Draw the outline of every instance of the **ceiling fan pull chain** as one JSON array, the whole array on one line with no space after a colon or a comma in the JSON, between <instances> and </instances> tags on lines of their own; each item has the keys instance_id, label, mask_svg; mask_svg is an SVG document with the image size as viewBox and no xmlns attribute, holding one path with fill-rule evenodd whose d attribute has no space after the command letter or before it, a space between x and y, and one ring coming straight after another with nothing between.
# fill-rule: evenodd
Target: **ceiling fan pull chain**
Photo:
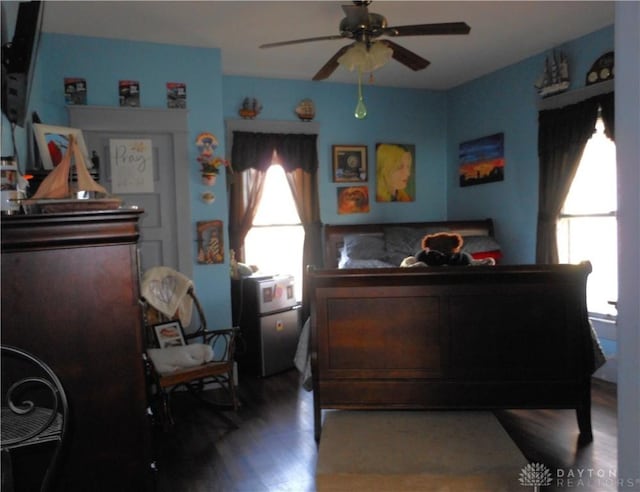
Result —
<instances>
[{"instance_id":1,"label":"ceiling fan pull chain","mask_svg":"<svg viewBox=\"0 0 640 492\"><path fill-rule=\"evenodd\" d=\"M364 119L367 115L367 110L363 100L362 93L362 83L361 85L362 77L362 71L360 67L358 67L358 101L355 110L354 116L358 119Z\"/></svg>"}]
</instances>

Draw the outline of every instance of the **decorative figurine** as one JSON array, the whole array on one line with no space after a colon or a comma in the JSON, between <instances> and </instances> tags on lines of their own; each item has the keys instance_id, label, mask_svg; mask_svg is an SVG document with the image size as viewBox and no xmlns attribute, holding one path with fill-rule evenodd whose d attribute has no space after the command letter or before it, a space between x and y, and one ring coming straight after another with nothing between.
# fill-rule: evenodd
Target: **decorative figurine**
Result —
<instances>
[{"instance_id":1,"label":"decorative figurine","mask_svg":"<svg viewBox=\"0 0 640 492\"><path fill-rule=\"evenodd\" d=\"M586 86L612 79L614 78L614 52L612 51L604 54L596 60L587 73L585 84Z\"/></svg>"},{"instance_id":2,"label":"decorative figurine","mask_svg":"<svg viewBox=\"0 0 640 492\"><path fill-rule=\"evenodd\" d=\"M201 197L202 201L206 204L210 204L214 202L215 201L215 197L214 193L213 193L209 191L202 193Z\"/></svg>"},{"instance_id":3,"label":"decorative figurine","mask_svg":"<svg viewBox=\"0 0 640 492\"><path fill-rule=\"evenodd\" d=\"M310 99L302 99L296 107L295 110L296 115L303 121L311 121L315 116L315 107L313 101Z\"/></svg>"},{"instance_id":4,"label":"decorative figurine","mask_svg":"<svg viewBox=\"0 0 640 492\"><path fill-rule=\"evenodd\" d=\"M218 145L218 140L212 133L204 132L199 134L196 140L196 145L198 146L200 153L197 159L201 166L202 183L208 186L213 186L216 182L221 166L229 167L229 162L223 158L214 156L214 152Z\"/></svg>"},{"instance_id":5,"label":"decorative figurine","mask_svg":"<svg viewBox=\"0 0 640 492\"><path fill-rule=\"evenodd\" d=\"M256 98L245 97L243 101L242 105L239 111L239 115L244 119L253 119L262 111L262 106Z\"/></svg>"},{"instance_id":6,"label":"decorative figurine","mask_svg":"<svg viewBox=\"0 0 640 492\"><path fill-rule=\"evenodd\" d=\"M557 52L554 50L551 57L547 56L545 60L545 64L543 72L534 85L543 98L559 93L563 92L569 88L570 84L568 64L567 58L561 51Z\"/></svg>"}]
</instances>

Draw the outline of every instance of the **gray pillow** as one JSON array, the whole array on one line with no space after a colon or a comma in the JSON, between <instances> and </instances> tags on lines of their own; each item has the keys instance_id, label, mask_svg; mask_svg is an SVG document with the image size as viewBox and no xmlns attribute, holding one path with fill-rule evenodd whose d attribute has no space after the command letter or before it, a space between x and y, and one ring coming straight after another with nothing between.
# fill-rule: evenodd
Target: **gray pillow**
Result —
<instances>
[{"instance_id":1,"label":"gray pillow","mask_svg":"<svg viewBox=\"0 0 640 492\"><path fill-rule=\"evenodd\" d=\"M344 236L344 242L342 250L342 258L369 260L374 259L383 260L386 255L385 242L383 237L378 235L349 234Z\"/></svg>"},{"instance_id":2,"label":"gray pillow","mask_svg":"<svg viewBox=\"0 0 640 492\"><path fill-rule=\"evenodd\" d=\"M338 268L343 269L352 269L375 268L387 268L396 266L378 259L352 259L346 258L341 260Z\"/></svg>"}]
</instances>

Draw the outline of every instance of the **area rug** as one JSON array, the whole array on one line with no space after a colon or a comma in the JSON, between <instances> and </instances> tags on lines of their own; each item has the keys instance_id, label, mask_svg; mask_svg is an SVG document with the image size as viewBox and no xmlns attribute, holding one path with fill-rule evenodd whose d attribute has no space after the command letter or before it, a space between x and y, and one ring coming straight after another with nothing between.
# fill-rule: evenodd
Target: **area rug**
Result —
<instances>
[{"instance_id":1,"label":"area rug","mask_svg":"<svg viewBox=\"0 0 640 492\"><path fill-rule=\"evenodd\" d=\"M427 491L449 492L468 491L510 491L523 489L519 482L520 471L528 464L526 459L491 412L475 411L331 411L326 414L322 429L316 472L317 492L336 491L422 492Z\"/></svg>"}]
</instances>

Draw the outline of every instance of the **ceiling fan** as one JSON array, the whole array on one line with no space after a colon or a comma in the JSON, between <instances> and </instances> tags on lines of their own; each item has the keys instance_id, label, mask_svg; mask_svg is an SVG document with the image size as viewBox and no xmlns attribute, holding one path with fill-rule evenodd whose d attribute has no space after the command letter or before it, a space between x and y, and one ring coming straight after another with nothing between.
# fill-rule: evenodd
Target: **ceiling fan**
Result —
<instances>
[{"instance_id":1,"label":"ceiling fan","mask_svg":"<svg viewBox=\"0 0 640 492\"><path fill-rule=\"evenodd\" d=\"M339 28L340 34L292 40L263 44L259 48L270 48L315 41L345 39L350 39L354 42L339 49L318 72L314 75L313 80L322 80L328 78L340 64L339 59L352 47L361 42L368 50L376 43L381 43L392 51L391 56L397 61L415 71L421 70L427 67L430 62L413 52L388 39L377 39L383 36L391 37L433 35L461 35L470 33L470 28L465 22L457 22L398 26L388 27L386 18L380 14L369 12L368 7L372 0L360 1L354 0L352 5L342 5L343 10L346 16L340 23Z\"/></svg>"}]
</instances>

